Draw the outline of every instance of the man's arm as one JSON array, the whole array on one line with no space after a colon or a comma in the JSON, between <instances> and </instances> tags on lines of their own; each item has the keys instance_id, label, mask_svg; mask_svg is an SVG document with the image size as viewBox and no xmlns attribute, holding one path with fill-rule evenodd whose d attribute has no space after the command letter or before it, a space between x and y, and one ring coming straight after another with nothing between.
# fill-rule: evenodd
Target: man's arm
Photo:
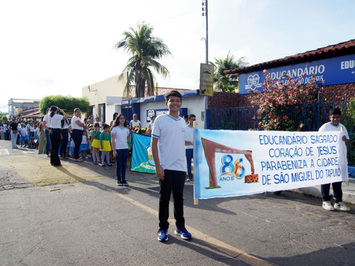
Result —
<instances>
[{"instance_id":1,"label":"man's arm","mask_svg":"<svg viewBox=\"0 0 355 266\"><path fill-rule=\"evenodd\" d=\"M152 137L151 144L152 154L155 165L157 178L158 177L160 180L164 180L164 171L160 164L158 152L157 142L158 144L158 138Z\"/></svg>"},{"instance_id":2,"label":"man's arm","mask_svg":"<svg viewBox=\"0 0 355 266\"><path fill-rule=\"evenodd\" d=\"M76 120L75 123L79 126L84 128L82 129L87 129L86 125L79 120Z\"/></svg>"},{"instance_id":3,"label":"man's arm","mask_svg":"<svg viewBox=\"0 0 355 266\"><path fill-rule=\"evenodd\" d=\"M348 139L347 138L345 135L342 137L343 142L344 141L347 146L350 144L350 140Z\"/></svg>"}]
</instances>

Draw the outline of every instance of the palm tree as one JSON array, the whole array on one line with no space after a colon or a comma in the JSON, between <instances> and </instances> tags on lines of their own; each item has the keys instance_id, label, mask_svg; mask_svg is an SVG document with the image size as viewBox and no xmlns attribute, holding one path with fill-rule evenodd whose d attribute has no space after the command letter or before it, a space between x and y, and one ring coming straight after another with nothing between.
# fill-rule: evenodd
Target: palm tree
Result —
<instances>
[{"instance_id":1,"label":"palm tree","mask_svg":"<svg viewBox=\"0 0 355 266\"><path fill-rule=\"evenodd\" d=\"M113 47L117 49L122 48L128 53L132 55L128 60L127 64L119 78L122 78L127 72L127 81L125 91L127 96L129 93L129 86L135 82L136 86L136 97L144 97L145 89L147 86L147 95L154 95L154 76L151 69L153 69L159 74L163 75L164 78L169 75L168 69L162 65L156 60L166 55L170 55L171 53L168 47L164 44L162 40L156 37L152 36L153 29L150 25L143 22L141 25L138 25L137 29L130 28L130 30L123 32L124 38Z\"/></svg>"},{"instance_id":2,"label":"palm tree","mask_svg":"<svg viewBox=\"0 0 355 266\"><path fill-rule=\"evenodd\" d=\"M235 91L238 87L238 76L236 75L229 75L227 78L223 71L228 70L244 67L248 64L243 57L236 60L229 50L226 58L218 59L215 58L215 62L210 62L210 64L214 65L215 69L214 74L214 90L216 91L229 92L235 92Z\"/></svg>"}]
</instances>

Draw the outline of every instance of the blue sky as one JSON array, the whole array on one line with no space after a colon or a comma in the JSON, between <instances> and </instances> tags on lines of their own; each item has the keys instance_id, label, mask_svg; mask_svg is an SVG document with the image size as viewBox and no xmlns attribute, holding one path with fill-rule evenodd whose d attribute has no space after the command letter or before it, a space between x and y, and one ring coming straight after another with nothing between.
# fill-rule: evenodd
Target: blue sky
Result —
<instances>
[{"instance_id":1,"label":"blue sky","mask_svg":"<svg viewBox=\"0 0 355 266\"><path fill-rule=\"evenodd\" d=\"M82 88L86 86L106 79L121 73L129 56L122 50L114 50L113 46L123 37L123 32L143 21L151 24L154 28L154 35L162 39L171 50L173 56L165 58L160 62L170 70L170 77L165 80L157 74L157 85L176 88L199 89L199 64L205 62L205 43L201 39L205 37L205 18L201 16L202 0L134 0L128 1L106 0L99 1L87 0L64 0L60 1L38 0L1 1L0 6L1 43L0 50L0 111L7 111L8 98L41 98L48 95L69 95L80 98ZM209 60L225 57L230 50L237 58L244 57L250 65L304 52L350 40L355 38L355 1L351 0L307 0L283 0L209 0Z\"/></svg>"}]
</instances>

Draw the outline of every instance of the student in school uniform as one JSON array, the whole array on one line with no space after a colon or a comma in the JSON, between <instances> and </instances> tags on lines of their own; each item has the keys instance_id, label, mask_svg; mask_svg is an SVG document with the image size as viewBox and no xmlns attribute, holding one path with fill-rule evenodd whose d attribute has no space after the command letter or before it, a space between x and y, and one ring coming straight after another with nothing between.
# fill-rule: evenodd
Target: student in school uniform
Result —
<instances>
[{"instance_id":1,"label":"student in school uniform","mask_svg":"<svg viewBox=\"0 0 355 266\"><path fill-rule=\"evenodd\" d=\"M127 122L125 117L123 114L119 114L116 119L111 130L111 141L113 149L113 156L116 160L116 168L117 186L128 186L126 179L126 170L128 155L128 142L131 137L131 133L127 127Z\"/></svg>"},{"instance_id":2,"label":"student in school uniform","mask_svg":"<svg viewBox=\"0 0 355 266\"><path fill-rule=\"evenodd\" d=\"M342 182L334 182L332 184L335 201L334 206L331 203L331 197L329 193L330 189L330 184L322 184L321 187L322 201L323 199L322 206L323 208L330 211L336 210L341 211L350 211L350 208L343 203L342 200L343 193L342 192ZM341 117L341 111L338 107L330 110L329 115L330 122L323 124L319 129L319 131L341 131L342 133L341 139L344 144L346 152L346 146L350 144L349 135L347 130L345 126L340 123ZM346 153L342 155L347 157Z\"/></svg>"},{"instance_id":3,"label":"student in school uniform","mask_svg":"<svg viewBox=\"0 0 355 266\"><path fill-rule=\"evenodd\" d=\"M158 241L163 242L168 241L169 215L169 205L171 193L173 194L174 202L174 212L176 229L174 233L183 239L188 240L192 237L185 227L185 221L183 211L183 193L186 175L186 167L185 144L192 144L185 141L185 120L179 116L179 111L182 105L182 95L177 91L173 90L165 95L165 103L168 108L168 113L157 117L155 120L153 128L151 146L153 158L156 170L156 174L159 179L160 187L159 212L159 220Z\"/></svg>"}]
</instances>

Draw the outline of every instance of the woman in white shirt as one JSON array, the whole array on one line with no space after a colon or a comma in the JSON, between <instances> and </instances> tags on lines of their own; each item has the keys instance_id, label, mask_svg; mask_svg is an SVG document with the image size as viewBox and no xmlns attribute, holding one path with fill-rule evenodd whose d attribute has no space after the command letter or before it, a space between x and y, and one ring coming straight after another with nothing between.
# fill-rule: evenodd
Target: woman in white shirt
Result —
<instances>
[{"instance_id":1,"label":"woman in white shirt","mask_svg":"<svg viewBox=\"0 0 355 266\"><path fill-rule=\"evenodd\" d=\"M79 158L80 144L81 146L83 131L85 129L87 129L87 127L81 120L81 113L79 108L75 108L74 111L74 115L71 120L71 126L72 130L71 137L75 145L74 151L74 155L75 161L80 162L84 161L83 160Z\"/></svg>"},{"instance_id":2,"label":"woman in white shirt","mask_svg":"<svg viewBox=\"0 0 355 266\"><path fill-rule=\"evenodd\" d=\"M58 152L61 141L61 122L62 120L67 118L68 117L66 113L61 109L55 106L52 106L50 110L49 118L49 122L51 130L50 135L52 148L51 151L50 162L52 166L61 166L60 158L59 157ZM60 111L63 115L58 114Z\"/></svg>"},{"instance_id":3,"label":"woman in white shirt","mask_svg":"<svg viewBox=\"0 0 355 266\"><path fill-rule=\"evenodd\" d=\"M61 140L60 151L60 155L62 159L67 159L67 153L68 135L69 131L68 131L70 124L68 119L63 119L61 122ZM63 109L64 112L67 112L65 111L67 110Z\"/></svg>"},{"instance_id":4,"label":"woman in white shirt","mask_svg":"<svg viewBox=\"0 0 355 266\"><path fill-rule=\"evenodd\" d=\"M138 116L135 112L133 115L133 120L130 121L130 126L133 131L136 127L138 127L140 128L141 127L141 123L138 119Z\"/></svg>"},{"instance_id":5,"label":"woman in white shirt","mask_svg":"<svg viewBox=\"0 0 355 266\"><path fill-rule=\"evenodd\" d=\"M127 127L127 122L125 116L122 114L118 115L111 131L111 142L113 150L113 157L116 158L116 168L117 186L128 186L125 177L126 169L128 154L128 146L127 141L131 138L131 134Z\"/></svg>"}]
</instances>

